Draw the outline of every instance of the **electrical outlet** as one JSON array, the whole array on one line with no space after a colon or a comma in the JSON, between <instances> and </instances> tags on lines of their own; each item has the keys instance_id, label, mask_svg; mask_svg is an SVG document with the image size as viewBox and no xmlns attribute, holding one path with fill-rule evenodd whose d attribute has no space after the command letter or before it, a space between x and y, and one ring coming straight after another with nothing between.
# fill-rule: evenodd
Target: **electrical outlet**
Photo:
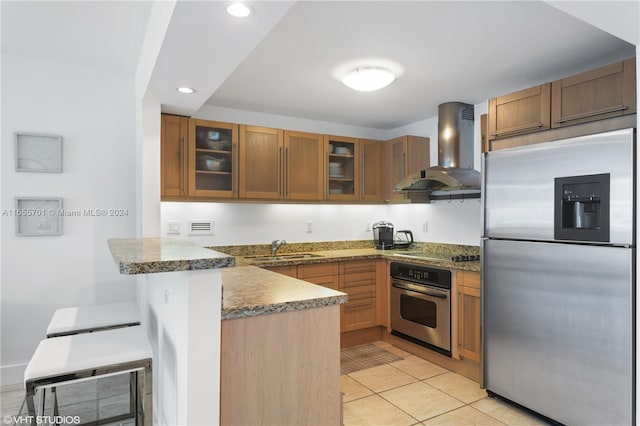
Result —
<instances>
[{"instance_id":1,"label":"electrical outlet","mask_svg":"<svg viewBox=\"0 0 640 426\"><path fill-rule=\"evenodd\" d=\"M306 225L306 232L308 233L312 233L312 222L311 220L307 220Z\"/></svg>"},{"instance_id":2,"label":"electrical outlet","mask_svg":"<svg viewBox=\"0 0 640 426\"><path fill-rule=\"evenodd\" d=\"M164 304L167 306L169 306L170 300L170 294L169 290L165 290L164 293Z\"/></svg>"},{"instance_id":3,"label":"electrical outlet","mask_svg":"<svg viewBox=\"0 0 640 426\"><path fill-rule=\"evenodd\" d=\"M181 230L181 225L180 221L169 221L167 222L168 226L168 229L167 234L180 234Z\"/></svg>"},{"instance_id":4,"label":"electrical outlet","mask_svg":"<svg viewBox=\"0 0 640 426\"><path fill-rule=\"evenodd\" d=\"M366 222L365 227L365 231L367 232L371 232L372 228L371 222Z\"/></svg>"},{"instance_id":5,"label":"electrical outlet","mask_svg":"<svg viewBox=\"0 0 640 426\"><path fill-rule=\"evenodd\" d=\"M428 231L428 221L426 220L423 221L423 226L422 226L424 234L425 233L429 232Z\"/></svg>"}]
</instances>

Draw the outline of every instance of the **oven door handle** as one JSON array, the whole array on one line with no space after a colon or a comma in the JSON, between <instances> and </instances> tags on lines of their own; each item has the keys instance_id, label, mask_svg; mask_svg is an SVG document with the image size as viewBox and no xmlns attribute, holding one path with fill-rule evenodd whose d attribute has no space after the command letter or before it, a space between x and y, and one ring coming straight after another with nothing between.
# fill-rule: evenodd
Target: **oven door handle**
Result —
<instances>
[{"instance_id":1,"label":"oven door handle","mask_svg":"<svg viewBox=\"0 0 640 426\"><path fill-rule=\"evenodd\" d=\"M401 283L401 282L394 281L392 284L394 287L405 290L415 292L432 297L446 299L447 295L446 294L430 292L423 289L418 286L410 284Z\"/></svg>"}]
</instances>

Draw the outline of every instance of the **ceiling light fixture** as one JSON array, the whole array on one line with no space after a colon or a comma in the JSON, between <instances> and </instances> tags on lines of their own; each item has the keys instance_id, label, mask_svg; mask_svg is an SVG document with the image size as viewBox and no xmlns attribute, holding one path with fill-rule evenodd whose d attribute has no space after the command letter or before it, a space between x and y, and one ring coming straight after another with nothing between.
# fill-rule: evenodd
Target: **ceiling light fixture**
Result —
<instances>
[{"instance_id":1,"label":"ceiling light fixture","mask_svg":"<svg viewBox=\"0 0 640 426\"><path fill-rule=\"evenodd\" d=\"M249 16L252 12L251 8L241 2L234 2L226 8L227 11L231 16L243 18Z\"/></svg>"},{"instance_id":2,"label":"ceiling light fixture","mask_svg":"<svg viewBox=\"0 0 640 426\"><path fill-rule=\"evenodd\" d=\"M196 90L192 88L188 87L178 87L176 90L181 93L186 94L191 94L196 92Z\"/></svg>"},{"instance_id":3,"label":"ceiling light fixture","mask_svg":"<svg viewBox=\"0 0 640 426\"><path fill-rule=\"evenodd\" d=\"M395 80L394 74L387 70L382 68L370 67L359 67L347 73L342 79L342 82L349 87L355 90L362 91L371 91L378 90L387 86Z\"/></svg>"}]
</instances>

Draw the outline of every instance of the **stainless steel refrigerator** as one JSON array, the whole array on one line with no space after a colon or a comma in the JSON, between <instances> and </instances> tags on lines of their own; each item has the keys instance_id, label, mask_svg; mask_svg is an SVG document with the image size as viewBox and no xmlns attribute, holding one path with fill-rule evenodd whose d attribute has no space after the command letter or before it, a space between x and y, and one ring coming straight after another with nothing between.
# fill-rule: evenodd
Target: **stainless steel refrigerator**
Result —
<instances>
[{"instance_id":1,"label":"stainless steel refrigerator","mask_svg":"<svg viewBox=\"0 0 640 426\"><path fill-rule=\"evenodd\" d=\"M635 129L628 129L490 152L483 157L482 319L483 329L483 386L490 393L521 405L557 422L573 425L629 425L635 422L634 332L635 312L635 147Z\"/></svg>"}]
</instances>

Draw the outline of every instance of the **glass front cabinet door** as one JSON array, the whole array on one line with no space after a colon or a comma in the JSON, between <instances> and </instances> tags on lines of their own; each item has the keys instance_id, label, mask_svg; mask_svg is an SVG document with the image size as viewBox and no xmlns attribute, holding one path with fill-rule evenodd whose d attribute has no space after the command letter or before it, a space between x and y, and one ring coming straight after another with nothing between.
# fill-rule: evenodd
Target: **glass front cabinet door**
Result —
<instances>
[{"instance_id":1,"label":"glass front cabinet door","mask_svg":"<svg viewBox=\"0 0 640 426\"><path fill-rule=\"evenodd\" d=\"M358 161L359 155L358 151L359 147L357 139L345 137L324 135L325 149L327 160L326 179L326 198L337 200L354 200L358 199L358 192L357 171L359 167Z\"/></svg>"},{"instance_id":2,"label":"glass front cabinet door","mask_svg":"<svg viewBox=\"0 0 640 426\"><path fill-rule=\"evenodd\" d=\"M189 140L189 188L188 195L196 197L237 197L238 193L238 125L234 124L204 120L190 119Z\"/></svg>"}]
</instances>

